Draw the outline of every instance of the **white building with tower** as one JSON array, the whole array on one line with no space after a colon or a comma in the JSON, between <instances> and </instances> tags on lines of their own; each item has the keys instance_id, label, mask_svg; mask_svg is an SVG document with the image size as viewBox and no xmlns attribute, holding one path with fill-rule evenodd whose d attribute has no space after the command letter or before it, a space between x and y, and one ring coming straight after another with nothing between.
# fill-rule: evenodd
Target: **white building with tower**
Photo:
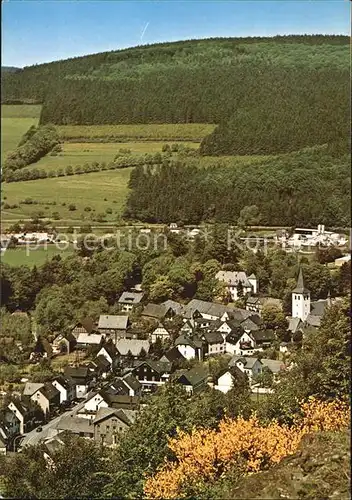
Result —
<instances>
[{"instance_id":1,"label":"white building with tower","mask_svg":"<svg viewBox=\"0 0 352 500\"><path fill-rule=\"evenodd\" d=\"M303 275L302 268L300 268L299 274L296 287L292 292L292 318L299 318L304 323L310 313L310 306L311 308L310 299L310 292L304 285Z\"/></svg>"}]
</instances>

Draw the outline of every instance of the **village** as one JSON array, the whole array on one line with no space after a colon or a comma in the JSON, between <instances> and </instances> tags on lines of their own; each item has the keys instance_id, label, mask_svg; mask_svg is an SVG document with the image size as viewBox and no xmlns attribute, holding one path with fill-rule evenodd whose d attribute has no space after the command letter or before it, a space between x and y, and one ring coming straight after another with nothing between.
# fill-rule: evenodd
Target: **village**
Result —
<instances>
[{"instance_id":1,"label":"village","mask_svg":"<svg viewBox=\"0 0 352 500\"><path fill-rule=\"evenodd\" d=\"M49 448L56 445L61 433L69 432L95 441L104 446L115 446L121 433L130 427L158 388L170 382L181 384L190 396L208 387L227 394L237 383L248 383L254 397L262 397L271 392L281 370L290 370L290 355L304 343L305 333L318 328L325 311L338 297L311 301L310 292L305 285L301 267L292 294L292 316L284 318L285 326L269 325L263 318L263 312L282 315L282 303L279 299L259 296L260 284L254 273L249 276L243 271L219 271L215 278L224 285L233 301L245 295L245 308L236 307L232 301L226 304L193 299L185 305L169 299L161 303L144 302L145 295L138 286L132 290L123 292L118 301L120 314L101 314L97 323L90 317L83 318L66 334L60 333L50 339L37 335L29 362L35 364L69 356L71 360L58 375L45 382L35 383L25 378L21 380L23 388L21 392L13 392L6 406L0 412L0 449L3 454L21 451L24 446L45 443ZM211 366L215 360L221 360L214 373ZM14 312L19 315L27 313Z\"/></svg>"}]
</instances>

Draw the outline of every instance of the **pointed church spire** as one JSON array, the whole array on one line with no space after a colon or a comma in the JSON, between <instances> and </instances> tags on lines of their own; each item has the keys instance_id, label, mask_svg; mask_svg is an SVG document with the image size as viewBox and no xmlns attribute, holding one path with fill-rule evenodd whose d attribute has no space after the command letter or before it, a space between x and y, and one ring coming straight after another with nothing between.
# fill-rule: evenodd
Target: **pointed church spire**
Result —
<instances>
[{"instance_id":1,"label":"pointed church spire","mask_svg":"<svg viewBox=\"0 0 352 500\"><path fill-rule=\"evenodd\" d=\"M303 272L301 267L300 266L299 274L296 286L296 288L291 292L301 294L306 293L310 293L310 292L304 285Z\"/></svg>"}]
</instances>

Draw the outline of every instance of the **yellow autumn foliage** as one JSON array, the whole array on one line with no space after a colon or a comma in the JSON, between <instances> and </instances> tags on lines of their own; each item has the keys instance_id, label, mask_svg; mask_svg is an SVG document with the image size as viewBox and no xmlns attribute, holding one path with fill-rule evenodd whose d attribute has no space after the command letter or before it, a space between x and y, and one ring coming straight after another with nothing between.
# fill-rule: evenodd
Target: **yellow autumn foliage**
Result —
<instances>
[{"instance_id":1,"label":"yellow autumn foliage","mask_svg":"<svg viewBox=\"0 0 352 500\"><path fill-rule=\"evenodd\" d=\"M206 429L194 429L191 433L179 432L176 437L169 440L169 447L174 453L177 461L171 462L166 462L155 475L146 480L144 491L147 498L154 499L167 499L182 498L182 486L201 479L211 481L224 474L239 461L242 465L244 473L251 473L260 471L277 463L287 456L296 452L302 438L306 434L317 431L336 431L348 427L350 414L347 406L339 402L322 402L310 397L309 401L301 405L302 417L298 418L292 427L280 425L275 421L266 426L261 425L256 416L252 415L248 420L238 418L234 420L226 418L220 422L218 430Z\"/></svg>"}]
</instances>

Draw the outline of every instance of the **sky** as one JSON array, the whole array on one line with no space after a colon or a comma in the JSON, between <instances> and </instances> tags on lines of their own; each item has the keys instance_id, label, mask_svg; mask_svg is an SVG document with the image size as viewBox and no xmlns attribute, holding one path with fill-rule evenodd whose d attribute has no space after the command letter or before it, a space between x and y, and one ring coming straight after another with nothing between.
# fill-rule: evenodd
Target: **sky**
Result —
<instances>
[{"instance_id":1,"label":"sky","mask_svg":"<svg viewBox=\"0 0 352 500\"><path fill-rule=\"evenodd\" d=\"M189 0L181 1L173 0L109 1L99 0L91 1L77 0L73 1L61 0L2 0L2 65L20 67L98 52L114 50L144 44L195 38L261 36L273 36L279 34L350 34L350 10L351 2L347 0L283 0L269 1L263 0L251 1Z\"/></svg>"}]
</instances>

